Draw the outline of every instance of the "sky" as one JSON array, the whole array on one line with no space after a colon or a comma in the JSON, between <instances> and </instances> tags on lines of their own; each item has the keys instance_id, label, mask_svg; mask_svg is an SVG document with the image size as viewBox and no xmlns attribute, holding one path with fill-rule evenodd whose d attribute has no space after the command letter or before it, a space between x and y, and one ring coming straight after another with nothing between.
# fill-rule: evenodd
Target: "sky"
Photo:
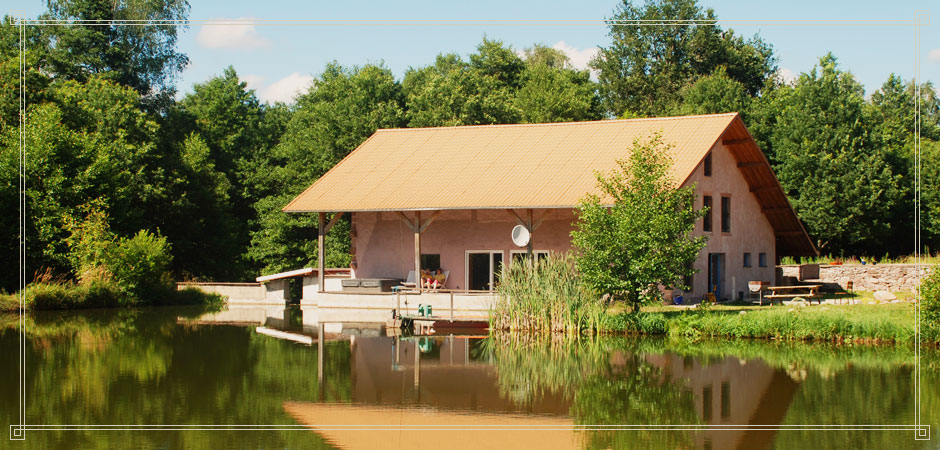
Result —
<instances>
[{"instance_id":1,"label":"sky","mask_svg":"<svg viewBox=\"0 0 940 450\"><path fill-rule=\"evenodd\" d=\"M608 27L595 22L612 16L617 0L547 1L482 0L470 2L410 1L384 2L339 1L323 2L295 1L191 0L190 20L205 21L181 31L178 48L189 57L190 63L176 82L180 96L192 91L193 84L204 82L230 65L263 102L289 101L302 90L333 60L345 66L382 63L400 79L409 68L431 65L438 54L455 52L466 58L485 37L502 41L518 51L537 43L564 50L576 66L584 67L599 47L609 46ZM774 47L782 74L786 79L811 70L820 57L831 51L844 69L853 73L870 95L894 72L909 80L915 75L915 33L912 24L886 24L873 21L913 21L917 11L927 12L929 24L920 28L920 80L940 82L940 10L929 1L809 1L768 2L721 0L700 0L701 5L714 10L721 26L747 38L756 34ZM281 24L285 20L360 21L422 21L422 25ZM20 11L33 18L45 10L44 0L13 0L10 11ZM550 24L521 24L529 20L558 21ZM456 23L452 21L486 21L490 23ZM516 21L508 24L492 23L500 21ZM592 23L572 23L576 21L596 21Z\"/></svg>"}]
</instances>

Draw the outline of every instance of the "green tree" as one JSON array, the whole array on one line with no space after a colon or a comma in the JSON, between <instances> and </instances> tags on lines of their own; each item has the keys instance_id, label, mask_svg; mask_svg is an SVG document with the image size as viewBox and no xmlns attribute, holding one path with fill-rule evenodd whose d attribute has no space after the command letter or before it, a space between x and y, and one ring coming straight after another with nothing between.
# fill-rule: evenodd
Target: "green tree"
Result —
<instances>
[{"instance_id":1,"label":"green tree","mask_svg":"<svg viewBox=\"0 0 940 450\"><path fill-rule=\"evenodd\" d=\"M188 58L176 49L178 30L186 26L172 23L186 19L190 7L185 0L117 1L105 0L47 0L48 12L40 16L40 19L65 21L67 25L43 26L48 54L44 66L56 78L84 82L96 76L130 87L143 97L147 105L167 106L172 101L174 77L188 64ZM108 23L123 20L147 20L161 23L129 26Z\"/></svg>"},{"instance_id":2,"label":"green tree","mask_svg":"<svg viewBox=\"0 0 940 450\"><path fill-rule=\"evenodd\" d=\"M521 84L525 65L519 57L499 41L484 39L467 63L455 54L438 55L434 65L418 69L410 69L405 75L402 85L406 106L408 126L415 127L518 123L521 118L521 111L513 105L513 95Z\"/></svg>"},{"instance_id":3,"label":"green tree","mask_svg":"<svg viewBox=\"0 0 940 450\"><path fill-rule=\"evenodd\" d=\"M704 211L695 209L694 187L678 187L670 174L672 162L667 152L670 148L657 133L647 141L635 140L627 159L618 161L620 169L609 174L597 174L598 186L601 195L588 194L578 206L578 218L575 230L571 232L573 245L578 249L578 268L585 282L598 292L610 294L612 299L626 301L637 313L642 304L654 301L660 297L659 286L681 286L682 278L693 273L692 265L706 242L706 238L690 236L696 221L703 216Z\"/></svg>"},{"instance_id":4,"label":"green tree","mask_svg":"<svg viewBox=\"0 0 940 450\"><path fill-rule=\"evenodd\" d=\"M863 89L851 74L840 70L835 57L830 54L820 59L819 64L809 73L801 74L794 87L778 96L775 101L776 120L772 134L774 168L798 215L804 221L811 236L817 239L820 250L837 254L884 254L896 240L897 224L891 222L896 209L905 196L903 174L895 173L889 162L889 150L872 144L870 131L865 122Z\"/></svg>"},{"instance_id":5,"label":"green tree","mask_svg":"<svg viewBox=\"0 0 940 450\"><path fill-rule=\"evenodd\" d=\"M728 77L727 72L724 66L720 66L711 74L700 78L693 84L685 88L680 92L682 103L678 111L679 115L707 114L737 112L741 114L743 119L747 121L751 98L743 84Z\"/></svg>"},{"instance_id":6,"label":"green tree","mask_svg":"<svg viewBox=\"0 0 940 450\"><path fill-rule=\"evenodd\" d=\"M756 36L746 40L707 21L717 20L713 10L701 8L696 0L651 0L638 7L628 0L624 0L615 10L610 27L611 46L602 48L590 65L597 70L603 104L608 113L615 116L631 115L648 116L664 115L676 108L680 101L679 90L702 76L710 74L719 66L726 66L728 77L741 83L750 95L757 95L763 87L765 80L776 72L776 60L771 47ZM622 24L621 21L663 21L667 23L646 25ZM681 21L706 21L692 25Z\"/></svg>"},{"instance_id":7,"label":"green tree","mask_svg":"<svg viewBox=\"0 0 940 450\"><path fill-rule=\"evenodd\" d=\"M267 272L311 266L317 261L316 241L317 218L311 215L287 214L280 211L286 204L358 146L379 128L397 128L404 124L401 88L387 68L370 65L348 69L333 63L328 65L308 92L300 97L278 145L273 149L270 162L266 164L267 177L257 179L260 184L257 190L273 193L258 200L254 205L258 215L257 227L252 233L247 256ZM331 230L326 264L334 266L346 266L349 260L348 220L342 220Z\"/></svg>"},{"instance_id":8,"label":"green tree","mask_svg":"<svg viewBox=\"0 0 940 450\"><path fill-rule=\"evenodd\" d=\"M515 92L514 105L520 112L522 122L534 123L579 121L600 119L599 100L596 93L596 85L590 79L588 70L579 71L571 68L567 57L560 51L542 46L536 46L525 51L526 59L526 66L521 79L521 87Z\"/></svg>"}]
</instances>

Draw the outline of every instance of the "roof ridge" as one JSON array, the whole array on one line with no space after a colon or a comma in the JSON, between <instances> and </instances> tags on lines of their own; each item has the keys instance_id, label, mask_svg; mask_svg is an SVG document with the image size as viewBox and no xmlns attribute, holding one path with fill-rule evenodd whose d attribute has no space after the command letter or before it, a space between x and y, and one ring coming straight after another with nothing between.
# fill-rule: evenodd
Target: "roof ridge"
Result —
<instances>
[{"instance_id":1,"label":"roof ridge","mask_svg":"<svg viewBox=\"0 0 940 450\"><path fill-rule=\"evenodd\" d=\"M561 126L591 124L602 124L632 122L655 121L682 120L717 117L738 116L739 112L731 112L729 113L705 114L694 115L659 117L634 118L628 119L607 119L584 121L537 123L497 124L463 125L458 125L431 127L411 127L389 128L379 128L375 132L388 131L404 131L427 130L454 129L480 128L523 127L536 127Z\"/></svg>"}]
</instances>

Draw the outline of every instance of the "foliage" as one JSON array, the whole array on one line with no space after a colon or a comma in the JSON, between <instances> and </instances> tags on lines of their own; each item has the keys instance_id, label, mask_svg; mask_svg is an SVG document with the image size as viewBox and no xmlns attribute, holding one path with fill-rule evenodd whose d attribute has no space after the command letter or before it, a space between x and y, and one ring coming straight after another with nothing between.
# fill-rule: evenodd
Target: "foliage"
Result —
<instances>
[{"instance_id":1,"label":"foliage","mask_svg":"<svg viewBox=\"0 0 940 450\"><path fill-rule=\"evenodd\" d=\"M691 237L691 232L697 219L703 216L703 211L695 209L694 187L678 187L670 175L672 165L668 147L659 134L646 141L638 139L633 143L628 159L617 161L621 169L610 174L597 174L599 195L593 194L586 196L578 207L578 219L575 230L571 233L574 245L578 250L577 267L587 285L597 292L611 295L613 299L627 302L636 312L642 304L657 300L662 296L658 286L679 286L684 276L691 275L691 266L706 242L706 237Z\"/></svg>"},{"instance_id":2,"label":"foliage","mask_svg":"<svg viewBox=\"0 0 940 450\"><path fill-rule=\"evenodd\" d=\"M284 214L280 209L359 145L379 128L394 128L403 125L401 88L387 68L371 65L347 69L331 63L317 79L309 91L297 98L297 105L278 144L273 150L268 167L268 176L260 180L258 190L273 193L256 201L257 226L251 233L251 243L246 256L268 273L313 265L317 259L316 240L311 238L317 235L317 219L314 215ZM328 238L327 265L348 266L348 238ZM348 236L348 219L334 226L331 236Z\"/></svg>"},{"instance_id":3,"label":"foliage","mask_svg":"<svg viewBox=\"0 0 940 450\"><path fill-rule=\"evenodd\" d=\"M499 298L492 313L491 328L501 330L517 330L566 332L577 334L583 330L592 331L598 329L598 321L604 317L605 306L595 293L586 289L575 269L575 260L571 254L558 255L551 254L546 258L533 263L523 262L515 262L503 268L498 285Z\"/></svg>"},{"instance_id":4,"label":"foliage","mask_svg":"<svg viewBox=\"0 0 940 450\"><path fill-rule=\"evenodd\" d=\"M598 79L603 104L609 115L618 116L635 114L646 117L666 115L680 103L680 90L700 77L710 74L723 65L729 78L741 83L751 96L759 94L766 80L776 72L776 61L771 47L756 36L746 40L729 30L723 30L714 23L716 16L710 8L703 11L696 0L649 0L640 7L624 0L616 9L609 25L610 46L600 48L600 52L590 65L599 72ZM659 21L666 22L639 26L628 23L638 21ZM705 21L697 24L682 23L689 21Z\"/></svg>"},{"instance_id":5,"label":"foliage","mask_svg":"<svg viewBox=\"0 0 940 450\"><path fill-rule=\"evenodd\" d=\"M748 123L751 98L743 84L728 77L726 68L720 65L713 73L700 78L692 84L680 91L682 103L677 112L681 115L707 114L737 112L741 114L744 121Z\"/></svg>"},{"instance_id":6,"label":"foliage","mask_svg":"<svg viewBox=\"0 0 940 450\"><path fill-rule=\"evenodd\" d=\"M922 323L921 332L928 342L933 341L940 342L940 265L934 265L931 269L929 276L921 281L920 292L920 311Z\"/></svg>"},{"instance_id":7,"label":"foliage","mask_svg":"<svg viewBox=\"0 0 940 450\"><path fill-rule=\"evenodd\" d=\"M905 199L904 177L892 168L885 148L872 146L864 121L864 104L863 89L850 73L841 71L832 55L824 56L809 74L801 74L793 88L778 96L774 106L777 112L776 123L772 133L773 151L771 158L777 175L795 210L806 225L810 235L818 239L818 248L823 251L836 251L857 254L866 249L884 250L893 243L900 224L891 222L892 211Z\"/></svg>"},{"instance_id":8,"label":"foliage","mask_svg":"<svg viewBox=\"0 0 940 450\"><path fill-rule=\"evenodd\" d=\"M106 0L47 0L48 11L39 19L64 21L70 26L42 26L46 55L43 68L59 79L83 82L96 77L101 77L133 89L149 103L162 106L171 101L174 90L173 81L176 75L183 70L188 62L186 55L176 51L177 33L187 26L170 22L186 20L190 8L186 0L164 0L119 2ZM125 26L106 23L112 21L150 20L147 25Z\"/></svg>"}]
</instances>

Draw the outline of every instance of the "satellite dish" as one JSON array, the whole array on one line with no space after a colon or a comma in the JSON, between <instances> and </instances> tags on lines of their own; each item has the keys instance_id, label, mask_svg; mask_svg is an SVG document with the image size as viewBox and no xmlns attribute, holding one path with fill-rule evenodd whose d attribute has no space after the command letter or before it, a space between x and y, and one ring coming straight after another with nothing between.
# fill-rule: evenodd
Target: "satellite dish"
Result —
<instances>
[{"instance_id":1,"label":"satellite dish","mask_svg":"<svg viewBox=\"0 0 940 450\"><path fill-rule=\"evenodd\" d=\"M518 247L522 247L526 246L529 242L530 238L530 234L529 230L525 227L521 225L516 225L512 230L511 234L513 243Z\"/></svg>"}]
</instances>

